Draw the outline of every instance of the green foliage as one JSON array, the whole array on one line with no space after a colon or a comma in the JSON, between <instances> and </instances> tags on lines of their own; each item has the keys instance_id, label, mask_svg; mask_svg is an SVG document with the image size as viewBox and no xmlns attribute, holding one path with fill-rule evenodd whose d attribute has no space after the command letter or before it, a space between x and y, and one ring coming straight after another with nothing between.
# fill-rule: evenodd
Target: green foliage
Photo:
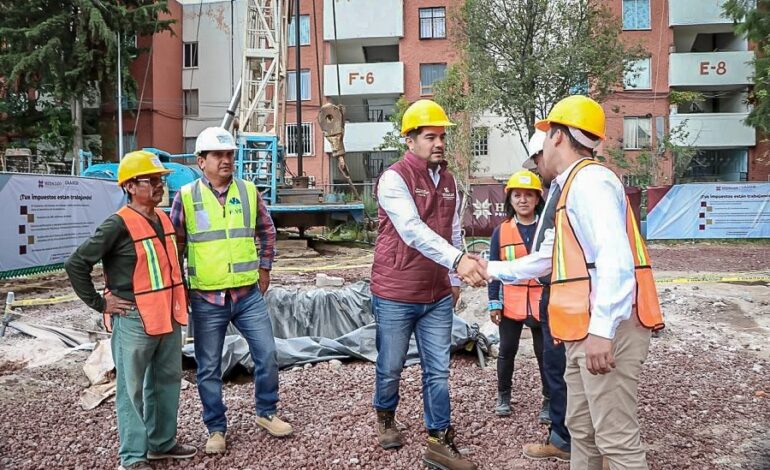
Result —
<instances>
[{"instance_id":1,"label":"green foliage","mask_svg":"<svg viewBox=\"0 0 770 470\"><path fill-rule=\"evenodd\" d=\"M553 104L569 94L588 91L592 97L601 100L620 84L629 62L647 55L642 46L630 46L620 42L621 22L605 5L593 0L466 0L460 23L468 40L469 76L476 92L490 101L492 110L507 118L507 126L510 131L520 133L523 142L533 133L535 120L547 114Z\"/></svg>"},{"instance_id":2,"label":"green foliage","mask_svg":"<svg viewBox=\"0 0 770 470\"><path fill-rule=\"evenodd\" d=\"M620 147L612 147L606 149L607 156L596 157L602 162L609 161L621 171L631 185L643 188L659 184L660 161L673 156L673 173L674 183L686 173L693 159L697 157L697 149L689 145L689 133L686 129L687 120L683 122L674 128L658 142L657 150L643 150L632 155Z\"/></svg>"},{"instance_id":3,"label":"green foliage","mask_svg":"<svg viewBox=\"0 0 770 470\"><path fill-rule=\"evenodd\" d=\"M754 86L749 95L749 102L753 107L747 119L747 123L766 132L770 132L770 0L727 0L723 6L725 14L736 22L735 27L736 33L746 37L757 44L759 50L753 62L755 67Z\"/></svg>"},{"instance_id":4,"label":"green foliage","mask_svg":"<svg viewBox=\"0 0 770 470\"><path fill-rule=\"evenodd\" d=\"M15 137L30 141L40 141L51 138L51 133L60 138L46 143L67 148L72 141L72 124L68 109L73 103L95 94L98 83L115 83L116 75L118 31L122 39L122 51L124 86L129 94L136 87L129 71L130 59L136 56L138 50L126 38L135 35L148 35L170 29L171 20L158 20L159 14L168 13L167 1L136 0L26 0L0 2L0 73L6 93L0 90L0 100L9 120L19 120L20 124L4 124L2 129L10 139ZM33 103L19 103L19 96L28 90L37 90L41 98Z\"/></svg>"},{"instance_id":5,"label":"green foliage","mask_svg":"<svg viewBox=\"0 0 770 470\"><path fill-rule=\"evenodd\" d=\"M669 94L669 103L672 105L679 105L687 103L700 102L705 100L703 93L696 91L684 91L672 90Z\"/></svg>"},{"instance_id":6,"label":"green foliage","mask_svg":"<svg viewBox=\"0 0 770 470\"><path fill-rule=\"evenodd\" d=\"M407 148L406 144L402 141L401 132L401 123L404 113L410 104L402 95L397 101L395 107L395 113L390 116L390 120L393 125L393 130L384 136L383 143L378 146L375 150L395 150L401 155L406 152Z\"/></svg>"}]
</instances>

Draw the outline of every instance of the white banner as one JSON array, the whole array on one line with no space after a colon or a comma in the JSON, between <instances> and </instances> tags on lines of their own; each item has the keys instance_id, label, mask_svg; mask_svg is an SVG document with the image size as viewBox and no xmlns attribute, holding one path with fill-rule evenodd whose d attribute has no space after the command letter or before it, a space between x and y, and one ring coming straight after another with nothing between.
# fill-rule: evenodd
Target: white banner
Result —
<instances>
[{"instance_id":1,"label":"white banner","mask_svg":"<svg viewBox=\"0 0 770 470\"><path fill-rule=\"evenodd\" d=\"M699 183L673 186L658 204L649 213L647 219L647 239L699 239L742 238L770 238L770 183Z\"/></svg>"},{"instance_id":2,"label":"white banner","mask_svg":"<svg viewBox=\"0 0 770 470\"><path fill-rule=\"evenodd\" d=\"M93 233L100 223L124 204L124 194L114 181L64 176L0 173L0 255L0 272L54 264L63 263L76 248Z\"/></svg>"}]
</instances>

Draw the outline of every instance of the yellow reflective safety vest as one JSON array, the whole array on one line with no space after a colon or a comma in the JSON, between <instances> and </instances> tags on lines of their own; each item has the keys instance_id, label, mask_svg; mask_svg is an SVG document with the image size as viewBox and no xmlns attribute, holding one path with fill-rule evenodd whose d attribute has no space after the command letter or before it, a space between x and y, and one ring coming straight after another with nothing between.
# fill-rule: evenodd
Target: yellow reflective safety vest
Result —
<instances>
[{"instance_id":1,"label":"yellow reflective safety vest","mask_svg":"<svg viewBox=\"0 0 770 470\"><path fill-rule=\"evenodd\" d=\"M587 337L590 320L590 304L591 280L588 270L592 266L587 263L584 252L570 222L567 209L567 198L574 178L585 166L601 164L592 160L585 159L576 165L566 180L556 207L555 220L555 235L549 303L548 307L549 325L553 338L563 341L580 341ZM637 315L641 324L649 329L658 330L664 328L664 322L660 307L647 248L642 238L630 204L627 199L626 218L626 231L634 262L636 288L634 293L633 314Z\"/></svg>"},{"instance_id":2,"label":"yellow reflective safety vest","mask_svg":"<svg viewBox=\"0 0 770 470\"><path fill-rule=\"evenodd\" d=\"M227 192L223 206L209 187L200 179L183 186L180 191L184 212L185 225L187 236L186 245L188 264L188 279L190 288L200 290L218 290L246 286L256 284L259 278L259 259L255 236L258 206L256 185L238 178L234 178Z\"/></svg>"}]
</instances>

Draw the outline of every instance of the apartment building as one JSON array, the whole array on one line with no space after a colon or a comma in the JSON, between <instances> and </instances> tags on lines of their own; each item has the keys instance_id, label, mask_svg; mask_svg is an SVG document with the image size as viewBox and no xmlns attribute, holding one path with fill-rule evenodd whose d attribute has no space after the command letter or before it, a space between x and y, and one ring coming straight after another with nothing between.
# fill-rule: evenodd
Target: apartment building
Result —
<instances>
[{"instance_id":1,"label":"apartment building","mask_svg":"<svg viewBox=\"0 0 770 470\"><path fill-rule=\"evenodd\" d=\"M607 116L607 141L602 150L605 155L611 154L610 150L619 151L630 161L645 153L658 156L665 136L669 134L672 144L697 149L697 155L688 163L684 161L677 162L677 155L668 155L663 159L657 183L672 184L675 178L675 165L680 166L677 182L696 181L767 181L770 167L760 162L768 147L756 130L744 122L750 110L746 96L752 84L753 67L750 62L754 55L753 46L735 34L732 20L722 16L723 0L608 0L611 8L623 19L623 40L643 43L650 56L637 61L625 78L622 90L618 90L604 105Z\"/></svg>"},{"instance_id":2,"label":"apartment building","mask_svg":"<svg viewBox=\"0 0 770 470\"><path fill-rule=\"evenodd\" d=\"M289 25L286 64L286 106L281 129L276 129L286 150L287 169L297 175L297 133L296 86L298 79L301 85L303 174L311 177L311 184L333 191L345 184L316 121L319 108L328 101L345 105L347 163L355 183L369 183L400 156L393 149L382 149L384 135L394 130L389 120L400 95L411 101L432 96L432 83L442 78L456 56L451 37L453 17L463 0L301 0L298 45L294 20ZM753 46L734 34L732 21L721 15L724 0L604 0L623 22L622 36L626 41L643 43L650 56L633 64L633 72L626 75L623 86L606 101L608 140L600 150L603 155L621 154L630 161L645 153L657 155L665 136L672 132L673 143L698 149L698 154L681 173L678 181L767 181L770 167L761 162L769 149L762 136L743 122L750 110L745 100L751 86ZM177 31L177 46L171 38L153 39L153 60L148 70L141 58L131 69L138 80L148 71L149 94L145 94L145 105L152 103L137 127L127 113L126 142L135 146L152 145L174 151L192 151L196 135L205 127L219 124L241 73L245 0L178 0L169 4L180 18L181 32ZM503 130L504 118L485 112L474 125L477 137L474 149L477 165L476 177L504 179L519 168L526 154L520 135ZM661 184L673 183L676 157L666 156L656 181ZM296 53L300 53L301 69L296 71ZM696 102L682 101L695 96Z\"/></svg>"}]
</instances>

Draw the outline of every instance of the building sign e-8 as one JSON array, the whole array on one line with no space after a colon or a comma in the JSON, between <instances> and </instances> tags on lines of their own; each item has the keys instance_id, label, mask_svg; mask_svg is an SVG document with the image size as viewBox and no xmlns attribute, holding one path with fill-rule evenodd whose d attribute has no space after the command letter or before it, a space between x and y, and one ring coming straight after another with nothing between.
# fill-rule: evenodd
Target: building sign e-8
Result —
<instances>
[{"instance_id":1,"label":"building sign e-8","mask_svg":"<svg viewBox=\"0 0 770 470\"><path fill-rule=\"evenodd\" d=\"M710 61L703 61L699 63L700 69L700 75L709 75L712 70L718 75L723 75L727 73L726 62L724 61L719 61L716 65L712 65Z\"/></svg>"},{"instance_id":2,"label":"building sign e-8","mask_svg":"<svg viewBox=\"0 0 770 470\"><path fill-rule=\"evenodd\" d=\"M374 76L373 72L369 72L364 74L357 72L348 72L348 84L352 86L356 79L357 80L365 81L366 85L370 85L374 83Z\"/></svg>"}]
</instances>

